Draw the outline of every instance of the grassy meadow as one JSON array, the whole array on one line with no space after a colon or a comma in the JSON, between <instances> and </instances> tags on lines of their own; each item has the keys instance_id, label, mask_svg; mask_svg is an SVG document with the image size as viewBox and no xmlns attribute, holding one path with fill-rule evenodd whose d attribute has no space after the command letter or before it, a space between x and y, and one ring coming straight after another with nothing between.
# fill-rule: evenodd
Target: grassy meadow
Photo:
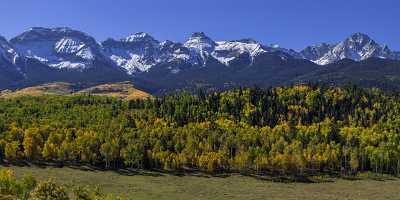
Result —
<instances>
[{"instance_id":1,"label":"grassy meadow","mask_svg":"<svg viewBox=\"0 0 400 200\"><path fill-rule=\"evenodd\" d=\"M162 173L146 171L137 172L115 171L103 171L88 169L75 169L67 167L62 168L33 166L29 167L3 166L0 168L11 168L19 178L25 174L30 174L39 179L55 178L57 182L67 185L80 185L99 186L105 193L110 193L130 199L141 200L155 199L166 200L183 200L190 199L195 200L216 199L220 200L229 199L237 200L242 199L250 200L267 199L285 199L289 200L306 199L317 199L326 200L339 199L360 200L399 199L400 180L393 177L384 176L378 179L360 177L353 180L344 179L326 178L317 183L283 183L251 177L239 175L233 175L216 177L203 174L173 175Z\"/></svg>"}]
</instances>

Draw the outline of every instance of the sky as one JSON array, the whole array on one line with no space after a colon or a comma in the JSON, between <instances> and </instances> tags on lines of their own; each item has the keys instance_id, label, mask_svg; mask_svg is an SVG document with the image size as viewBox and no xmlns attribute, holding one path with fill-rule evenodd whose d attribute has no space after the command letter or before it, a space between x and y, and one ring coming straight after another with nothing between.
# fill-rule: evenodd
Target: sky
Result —
<instances>
[{"instance_id":1,"label":"sky","mask_svg":"<svg viewBox=\"0 0 400 200\"><path fill-rule=\"evenodd\" d=\"M299 50L309 45L324 42L334 43L342 40L351 34L357 32L366 33L379 43L388 44L391 49L400 50L400 0L394 0L2 0L0 7L0 35L11 38L32 27L69 27L85 32L101 41L110 37L115 38L121 38L136 32L147 32L160 41L168 39L173 41L184 42L194 32L202 31L215 40L230 40L246 38L252 38L265 44L278 44L282 47Z\"/></svg>"}]
</instances>

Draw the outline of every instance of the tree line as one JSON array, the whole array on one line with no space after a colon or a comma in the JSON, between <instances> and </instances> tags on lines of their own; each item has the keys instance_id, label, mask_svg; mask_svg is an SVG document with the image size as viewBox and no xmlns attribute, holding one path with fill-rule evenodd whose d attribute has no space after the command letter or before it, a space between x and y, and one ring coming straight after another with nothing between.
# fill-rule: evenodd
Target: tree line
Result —
<instances>
[{"instance_id":1,"label":"tree line","mask_svg":"<svg viewBox=\"0 0 400 200\"><path fill-rule=\"evenodd\" d=\"M0 99L0 159L9 162L17 161L86 164L111 168L130 168L174 170L195 169L207 171L211 173L228 172L268 173L303 175L313 173L356 173L362 171L368 171L398 175L400 171L400 100L399 94L391 94L375 89L362 89L355 86L337 87L330 87L322 85L299 85L266 89L256 88L245 88L222 92L207 93L200 91L194 94L184 92L143 100L124 101L120 99L87 95L73 96L60 96L22 97L6 99Z\"/></svg>"}]
</instances>

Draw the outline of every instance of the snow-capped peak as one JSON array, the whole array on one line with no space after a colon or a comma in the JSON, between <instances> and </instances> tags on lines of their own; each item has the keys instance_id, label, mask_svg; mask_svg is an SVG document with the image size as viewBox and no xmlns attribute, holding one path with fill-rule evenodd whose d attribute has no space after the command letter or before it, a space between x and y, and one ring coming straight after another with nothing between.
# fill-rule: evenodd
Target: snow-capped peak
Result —
<instances>
[{"instance_id":1,"label":"snow-capped peak","mask_svg":"<svg viewBox=\"0 0 400 200\"><path fill-rule=\"evenodd\" d=\"M247 57L247 60L251 63L253 62L254 58L255 57L263 53L267 52L267 51L261 44L256 41L252 39L240 39L242 40L224 41L219 42L215 43L217 44L214 51L212 52L212 56L219 61L225 65L229 66L231 63L237 59L243 58L243 56Z\"/></svg>"},{"instance_id":2,"label":"snow-capped peak","mask_svg":"<svg viewBox=\"0 0 400 200\"><path fill-rule=\"evenodd\" d=\"M152 36L147 33L141 32L136 33L132 34L125 38L120 41L131 43L140 42L146 42L155 44L159 44L159 42L152 37Z\"/></svg>"},{"instance_id":3,"label":"snow-capped peak","mask_svg":"<svg viewBox=\"0 0 400 200\"><path fill-rule=\"evenodd\" d=\"M396 59L396 52L392 52L387 46L382 46L377 43L366 34L362 33L354 33L347 38L343 41L335 45L323 44L316 46L311 46L304 49L301 53L305 58L311 60L320 65L324 65L336 62L343 59L351 59L357 61L364 60L373 57L377 57L387 59Z\"/></svg>"},{"instance_id":4,"label":"snow-capped peak","mask_svg":"<svg viewBox=\"0 0 400 200\"><path fill-rule=\"evenodd\" d=\"M132 74L140 72L148 71L151 67L157 64L157 60L159 56L160 43L147 33L142 32L138 32L130 35L120 40L109 39L103 42L102 45L104 54L114 62L118 66L123 68L128 74Z\"/></svg>"},{"instance_id":5,"label":"snow-capped peak","mask_svg":"<svg viewBox=\"0 0 400 200\"><path fill-rule=\"evenodd\" d=\"M100 47L94 39L85 33L64 27L60 28L48 28L34 27L14 38L10 42L14 45L17 50L27 57L34 58L47 65L59 69L63 68L70 69L84 69L91 66L96 58L102 55Z\"/></svg>"},{"instance_id":6,"label":"snow-capped peak","mask_svg":"<svg viewBox=\"0 0 400 200\"><path fill-rule=\"evenodd\" d=\"M208 52L208 53L212 52L217 44L209 37L203 32L196 32L191 35L191 37L185 42L184 46L188 48L193 49L199 52L202 51Z\"/></svg>"},{"instance_id":7,"label":"snow-capped peak","mask_svg":"<svg viewBox=\"0 0 400 200\"><path fill-rule=\"evenodd\" d=\"M80 31L74 30L70 28L66 27L47 28L39 27L33 27L14 38L9 42L14 43L16 43L22 41L43 40L49 40L58 38L63 37L76 37L89 42L92 43L96 43L96 42L92 37L87 34Z\"/></svg>"},{"instance_id":8,"label":"snow-capped peak","mask_svg":"<svg viewBox=\"0 0 400 200\"><path fill-rule=\"evenodd\" d=\"M251 40L235 40L233 41L227 41L217 42L218 46L216 47L216 51L230 51L241 54L244 53L248 53L253 56L254 56L265 51L260 43L255 42L257 41Z\"/></svg>"},{"instance_id":9,"label":"snow-capped peak","mask_svg":"<svg viewBox=\"0 0 400 200\"><path fill-rule=\"evenodd\" d=\"M366 34L362 33L358 32L359 33L355 33L349 36L346 40L346 42L350 42L362 45L366 45L364 44L371 42L376 43Z\"/></svg>"}]
</instances>

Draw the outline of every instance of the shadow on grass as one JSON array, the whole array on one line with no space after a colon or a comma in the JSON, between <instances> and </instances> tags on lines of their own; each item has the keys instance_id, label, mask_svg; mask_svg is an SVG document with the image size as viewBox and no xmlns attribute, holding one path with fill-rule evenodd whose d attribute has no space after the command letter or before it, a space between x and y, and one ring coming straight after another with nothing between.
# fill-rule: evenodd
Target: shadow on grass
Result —
<instances>
[{"instance_id":1,"label":"shadow on grass","mask_svg":"<svg viewBox=\"0 0 400 200\"><path fill-rule=\"evenodd\" d=\"M304 176L263 176L251 175L249 176L253 177L258 180L273 182L282 183L315 183L330 182L334 182L333 180L323 179L317 180L310 177Z\"/></svg>"},{"instance_id":2,"label":"shadow on grass","mask_svg":"<svg viewBox=\"0 0 400 200\"><path fill-rule=\"evenodd\" d=\"M339 177L345 180L354 181L366 180L379 181L394 181L399 180L399 178L392 176L384 174L370 174L372 175L365 176L359 175L361 176L345 176Z\"/></svg>"},{"instance_id":3,"label":"shadow on grass","mask_svg":"<svg viewBox=\"0 0 400 200\"><path fill-rule=\"evenodd\" d=\"M119 169L114 171L121 175L126 176L146 176L157 177L164 176L164 174L154 171L149 171L137 169Z\"/></svg>"},{"instance_id":4,"label":"shadow on grass","mask_svg":"<svg viewBox=\"0 0 400 200\"><path fill-rule=\"evenodd\" d=\"M291 174L291 175L270 171L269 172L257 173L253 171L239 172L225 172L221 171L216 173L208 173L198 169L187 168L180 170L164 170L158 169L146 170L130 168L114 169L107 169L101 166L87 165L83 164L71 163L38 162L37 162L20 161L16 162L4 162L0 163L0 166L10 167L14 166L21 167L35 167L43 169L50 168L67 168L84 171L95 172L113 172L123 176L144 176L159 177L168 175L181 177L190 176L202 178L227 178L233 176L241 176L254 178L258 180L271 182L284 183L320 183L335 182L335 180L340 179L351 181L367 180L380 181L392 181L399 180L399 178L389 175L366 173L354 176L342 175L336 172L306 173L302 175Z\"/></svg>"}]
</instances>

